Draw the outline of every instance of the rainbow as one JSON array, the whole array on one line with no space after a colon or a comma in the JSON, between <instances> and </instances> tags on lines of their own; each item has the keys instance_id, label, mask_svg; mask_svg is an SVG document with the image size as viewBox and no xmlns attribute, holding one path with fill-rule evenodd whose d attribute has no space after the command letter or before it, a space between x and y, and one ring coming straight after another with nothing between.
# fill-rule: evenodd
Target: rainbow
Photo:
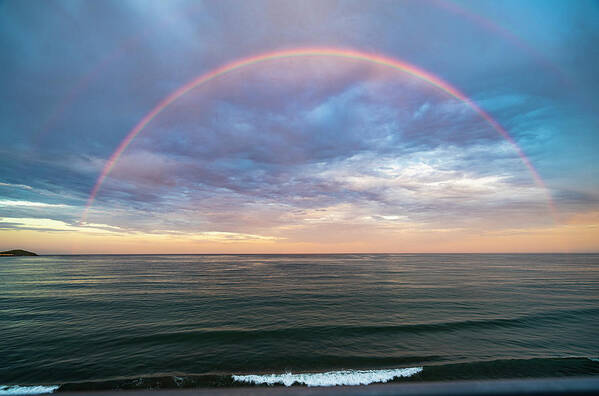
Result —
<instances>
[{"instance_id":1,"label":"rainbow","mask_svg":"<svg viewBox=\"0 0 599 396\"><path fill-rule=\"evenodd\" d=\"M530 172L536 184L546 190L549 207L555 215L555 209L550 196L542 179L522 150L504 128L472 100L456 88L432 74L406 62L382 55L350 49L319 47L311 47L276 51L248 57L233 61L203 74L185 84L159 102L156 106L139 121L118 146L106 163L89 196L82 218L84 222L89 209L93 203L100 188L122 154L139 133L157 116L170 105L193 89L218 77L242 68L268 61L287 58L314 56L332 57L362 61L388 67L405 73L424 81L466 104L482 117L486 122L512 145L523 162Z\"/></svg>"},{"instance_id":2,"label":"rainbow","mask_svg":"<svg viewBox=\"0 0 599 396\"><path fill-rule=\"evenodd\" d=\"M520 36L517 35L510 30L485 17L481 14L473 12L452 0L429 0L429 2L446 11L463 18L491 33L496 35L519 49L522 53L532 57L539 65L552 72L559 78L561 82L567 85L572 85L571 80L566 71L565 71L552 62L542 53L536 48L530 44Z\"/></svg>"}]
</instances>

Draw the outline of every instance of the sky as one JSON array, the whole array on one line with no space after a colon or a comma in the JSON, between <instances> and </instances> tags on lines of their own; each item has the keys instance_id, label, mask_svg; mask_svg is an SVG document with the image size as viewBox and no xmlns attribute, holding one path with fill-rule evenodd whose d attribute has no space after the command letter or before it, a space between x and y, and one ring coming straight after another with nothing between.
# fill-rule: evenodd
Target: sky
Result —
<instances>
[{"instance_id":1,"label":"sky","mask_svg":"<svg viewBox=\"0 0 599 396\"><path fill-rule=\"evenodd\" d=\"M44 254L119 253L553 252L599 252L599 3L595 1L464 1L442 0L404 1L183 1L129 0L28 2L3 0L0 9L0 250L20 248ZM232 69L193 87L161 107L170 96L195 80L246 58L297 51L301 56L268 58ZM361 58L333 56L343 50L365 55ZM372 61L385 58L404 69Z\"/></svg>"}]
</instances>

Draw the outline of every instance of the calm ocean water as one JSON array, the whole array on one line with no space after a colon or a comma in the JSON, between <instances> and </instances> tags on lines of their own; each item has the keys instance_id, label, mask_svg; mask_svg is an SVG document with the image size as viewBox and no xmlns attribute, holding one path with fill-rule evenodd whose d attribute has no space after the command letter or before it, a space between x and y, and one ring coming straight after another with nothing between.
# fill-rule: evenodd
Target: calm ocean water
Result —
<instances>
[{"instance_id":1,"label":"calm ocean water","mask_svg":"<svg viewBox=\"0 0 599 396\"><path fill-rule=\"evenodd\" d=\"M14 392L14 386L61 385L59 390L84 389L204 386L234 386L250 382L333 384L358 382L527 377L599 374L599 255L359 255L55 256L0 258L0 386L0 392Z\"/></svg>"}]
</instances>

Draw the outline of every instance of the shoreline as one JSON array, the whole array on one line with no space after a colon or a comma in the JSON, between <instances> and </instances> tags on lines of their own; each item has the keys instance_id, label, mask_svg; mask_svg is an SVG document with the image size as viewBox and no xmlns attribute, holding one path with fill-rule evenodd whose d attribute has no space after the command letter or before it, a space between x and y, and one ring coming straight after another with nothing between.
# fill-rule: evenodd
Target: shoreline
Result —
<instances>
[{"instance_id":1,"label":"shoreline","mask_svg":"<svg viewBox=\"0 0 599 396\"><path fill-rule=\"evenodd\" d=\"M590 395L599 393L599 376L589 376L585 377L526 379L487 380L469 381L440 381L430 382L375 384L363 386L307 387L262 386L258 387L218 388L200 388L156 390L128 390L81 391L59 392L64 395L113 396L123 395L130 396L172 396L205 395L239 396L244 395L266 396L281 395L380 395L427 396L444 395L523 395Z\"/></svg>"},{"instance_id":2,"label":"shoreline","mask_svg":"<svg viewBox=\"0 0 599 396\"><path fill-rule=\"evenodd\" d=\"M223 373L199 374L167 373L77 381L53 381L25 382L9 384L0 384L0 396L17 394L54 393L67 394L71 393L126 392L142 392L158 390L162 392L193 390L216 390L231 391L237 389L328 389L376 387L394 385L422 385L440 383L446 384L460 382L476 383L481 382L522 381L534 380L545 381L584 378L599 378L599 359L590 357L582 358L525 359L434 365L425 365L399 368L375 369L341 369L316 372L312 371L292 370L275 373L254 371L254 374L229 374Z\"/></svg>"}]
</instances>

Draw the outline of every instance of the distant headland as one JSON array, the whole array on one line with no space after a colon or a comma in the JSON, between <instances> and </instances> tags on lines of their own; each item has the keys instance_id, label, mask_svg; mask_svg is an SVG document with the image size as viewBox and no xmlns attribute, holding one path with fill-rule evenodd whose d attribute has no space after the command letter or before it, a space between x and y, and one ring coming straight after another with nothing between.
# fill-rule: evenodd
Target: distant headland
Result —
<instances>
[{"instance_id":1,"label":"distant headland","mask_svg":"<svg viewBox=\"0 0 599 396\"><path fill-rule=\"evenodd\" d=\"M18 249L16 250L12 250L0 252L0 256L39 256L35 253L23 250Z\"/></svg>"}]
</instances>

